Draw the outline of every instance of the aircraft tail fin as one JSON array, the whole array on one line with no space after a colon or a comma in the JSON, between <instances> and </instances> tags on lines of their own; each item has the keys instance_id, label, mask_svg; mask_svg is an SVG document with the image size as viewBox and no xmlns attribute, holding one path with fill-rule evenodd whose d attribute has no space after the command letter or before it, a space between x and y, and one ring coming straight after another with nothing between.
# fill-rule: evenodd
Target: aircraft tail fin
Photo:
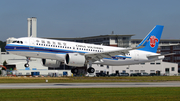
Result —
<instances>
[{"instance_id":1,"label":"aircraft tail fin","mask_svg":"<svg viewBox=\"0 0 180 101\"><path fill-rule=\"evenodd\" d=\"M143 48L137 49L140 50L147 51L156 53L156 51L157 51L160 40L164 26L160 25L156 25L149 33L140 43L137 47L141 46L145 46Z\"/></svg>"}]
</instances>

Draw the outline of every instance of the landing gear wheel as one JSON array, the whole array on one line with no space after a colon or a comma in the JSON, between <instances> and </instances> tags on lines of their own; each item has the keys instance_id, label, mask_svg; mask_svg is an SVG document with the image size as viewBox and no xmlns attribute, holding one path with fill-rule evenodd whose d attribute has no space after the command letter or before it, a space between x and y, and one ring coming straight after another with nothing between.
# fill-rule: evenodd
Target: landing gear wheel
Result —
<instances>
[{"instance_id":1,"label":"landing gear wheel","mask_svg":"<svg viewBox=\"0 0 180 101\"><path fill-rule=\"evenodd\" d=\"M30 57L26 57L26 59L27 63L23 65L25 66L23 67L27 67L25 68L29 67L29 65Z\"/></svg>"},{"instance_id":2,"label":"landing gear wheel","mask_svg":"<svg viewBox=\"0 0 180 101\"><path fill-rule=\"evenodd\" d=\"M76 74L78 73L78 69L77 68L73 68L72 70L71 68L71 73Z\"/></svg>"},{"instance_id":3,"label":"landing gear wheel","mask_svg":"<svg viewBox=\"0 0 180 101\"><path fill-rule=\"evenodd\" d=\"M27 63L23 65L27 68L28 66L29 68L29 64Z\"/></svg>"},{"instance_id":4,"label":"landing gear wheel","mask_svg":"<svg viewBox=\"0 0 180 101\"><path fill-rule=\"evenodd\" d=\"M88 69L88 73L94 73L95 71L95 69L91 67L89 68Z\"/></svg>"}]
</instances>

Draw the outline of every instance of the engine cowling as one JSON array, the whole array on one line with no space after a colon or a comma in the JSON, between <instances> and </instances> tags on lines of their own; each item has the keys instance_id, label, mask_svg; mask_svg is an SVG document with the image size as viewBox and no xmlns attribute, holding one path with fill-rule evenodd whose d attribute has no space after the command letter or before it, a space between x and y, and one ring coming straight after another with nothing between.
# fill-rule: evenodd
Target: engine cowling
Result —
<instances>
[{"instance_id":1,"label":"engine cowling","mask_svg":"<svg viewBox=\"0 0 180 101\"><path fill-rule=\"evenodd\" d=\"M84 55L80 55L79 53L69 53L65 55L65 64L69 66L72 66L81 67L85 65L85 62L86 60Z\"/></svg>"},{"instance_id":2,"label":"engine cowling","mask_svg":"<svg viewBox=\"0 0 180 101\"><path fill-rule=\"evenodd\" d=\"M43 66L50 67L59 67L61 63L60 61L49 59L42 59Z\"/></svg>"}]
</instances>

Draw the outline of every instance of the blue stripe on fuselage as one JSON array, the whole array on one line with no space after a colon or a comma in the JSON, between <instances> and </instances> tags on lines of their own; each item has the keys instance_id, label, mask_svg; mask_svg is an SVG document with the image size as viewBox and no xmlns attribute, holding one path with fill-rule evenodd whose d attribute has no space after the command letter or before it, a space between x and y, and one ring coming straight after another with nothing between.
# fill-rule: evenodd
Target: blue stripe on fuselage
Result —
<instances>
[{"instance_id":1,"label":"blue stripe on fuselage","mask_svg":"<svg viewBox=\"0 0 180 101\"><path fill-rule=\"evenodd\" d=\"M5 49L8 51L24 51L39 52L44 52L48 53L46 52L55 53L72 53L75 51L70 50L60 49L51 48L43 47L32 46L34 47L30 46L22 45L15 45L9 44L7 45L6 45ZM88 52L77 51L75 52L81 53L86 53Z\"/></svg>"},{"instance_id":2,"label":"blue stripe on fuselage","mask_svg":"<svg viewBox=\"0 0 180 101\"><path fill-rule=\"evenodd\" d=\"M87 53L89 52L75 51L71 50L59 49L44 47L31 46L23 45L19 45L13 44L9 44L5 46L5 49L8 51L17 51L32 52L41 52L48 53L61 54L72 53L76 52L81 53ZM103 59L107 59L116 60L121 59L125 60L127 58L132 58L130 57L125 56L121 56L115 55L117 56L112 56L112 58L105 58Z\"/></svg>"}]
</instances>

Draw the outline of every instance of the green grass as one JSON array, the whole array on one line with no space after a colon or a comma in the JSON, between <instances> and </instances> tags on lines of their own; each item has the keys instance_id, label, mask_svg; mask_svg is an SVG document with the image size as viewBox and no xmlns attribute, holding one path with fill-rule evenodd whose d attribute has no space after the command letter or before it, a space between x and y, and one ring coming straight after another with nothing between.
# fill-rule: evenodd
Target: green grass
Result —
<instances>
[{"instance_id":1,"label":"green grass","mask_svg":"<svg viewBox=\"0 0 180 101\"><path fill-rule=\"evenodd\" d=\"M119 101L117 100L124 101L170 101L179 101L180 99L180 87L167 87L163 88L68 88L62 89L64 88L58 89L1 89L0 92L0 100L3 101L73 101L105 101Z\"/></svg>"},{"instance_id":2,"label":"green grass","mask_svg":"<svg viewBox=\"0 0 180 101\"><path fill-rule=\"evenodd\" d=\"M44 89L0 89L0 101L35 101L33 100L40 101L69 101L73 100L84 101L99 101L101 100L110 101L108 100L115 101L119 100L124 101L145 101L143 100L150 101L179 101L180 99L180 87L168 87L160 88L162 87L156 88L151 88L147 87L149 88L72 88ZM47 78L49 82L50 83L78 83L82 82L84 83L89 82L87 83L94 82L155 82L176 81L180 81L180 76L155 76L153 77L57 77L53 78L49 77L36 77L38 78L32 77L0 77L0 83L44 83Z\"/></svg>"},{"instance_id":3,"label":"green grass","mask_svg":"<svg viewBox=\"0 0 180 101\"><path fill-rule=\"evenodd\" d=\"M45 83L45 82L47 79L49 83L87 83L85 82L89 83L104 82L157 82L174 81L180 81L180 76L151 76L153 77L150 76L146 77L0 77L0 83Z\"/></svg>"}]
</instances>

